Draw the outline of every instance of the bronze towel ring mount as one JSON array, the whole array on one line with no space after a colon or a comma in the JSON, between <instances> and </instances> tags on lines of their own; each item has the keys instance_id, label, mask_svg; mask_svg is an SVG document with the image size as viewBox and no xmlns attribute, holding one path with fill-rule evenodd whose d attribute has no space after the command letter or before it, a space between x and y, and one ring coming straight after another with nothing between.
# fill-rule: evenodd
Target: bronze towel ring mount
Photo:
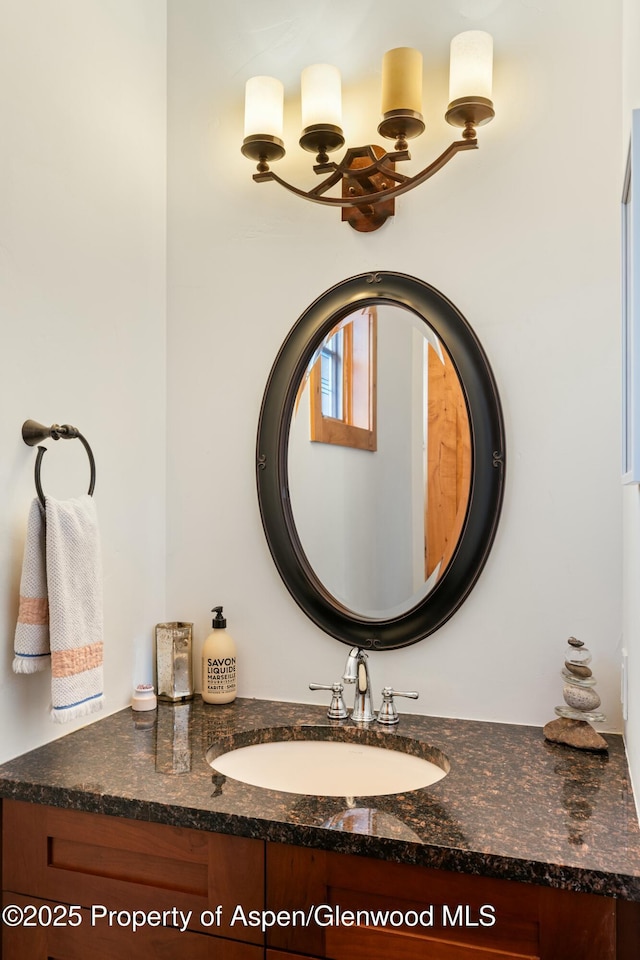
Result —
<instances>
[{"instance_id":1,"label":"bronze towel ring mount","mask_svg":"<svg viewBox=\"0 0 640 960\"><path fill-rule=\"evenodd\" d=\"M47 448L39 444L44 440L49 439L57 440L62 439L79 439L86 451L90 465L90 480L88 495L92 496L95 486L96 475L95 460L88 442L76 427L66 424L62 425L54 424L48 427L36 421L29 419L22 425L22 437L25 443L30 446L38 445L38 450L35 467L35 484L38 497L43 507L45 506L45 497L41 482L41 463Z\"/></svg>"}]
</instances>

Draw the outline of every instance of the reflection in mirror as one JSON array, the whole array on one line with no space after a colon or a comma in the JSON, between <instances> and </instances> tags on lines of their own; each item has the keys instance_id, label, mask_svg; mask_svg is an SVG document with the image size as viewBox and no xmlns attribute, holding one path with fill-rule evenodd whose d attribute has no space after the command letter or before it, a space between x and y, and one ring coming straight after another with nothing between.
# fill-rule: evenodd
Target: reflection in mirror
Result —
<instances>
[{"instance_id":1,"label":"reflection in mirror","mask_svg":"<svg viewBox=\"0 0 640 960\"><path fill-rule=\"evenodd\" d=\"M327 591L343 606L368 618L389 618L406 612L426 597L445 572L456 550L467 513L471 473L471 436L464 393L445 345L423 318L402 307L378 303L353 312L333 327L314 355L299 386L288 442L289 491L294 524L306 558Z\"/></svg>"}]
</instances>

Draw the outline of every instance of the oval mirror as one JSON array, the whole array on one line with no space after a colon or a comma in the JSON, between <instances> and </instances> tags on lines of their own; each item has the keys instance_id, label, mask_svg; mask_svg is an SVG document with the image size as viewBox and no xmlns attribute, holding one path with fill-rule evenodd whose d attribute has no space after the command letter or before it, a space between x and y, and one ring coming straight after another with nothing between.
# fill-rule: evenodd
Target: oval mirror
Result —
<instances>
[{"instance_id":1,"label":"oval mirror","mask_svg":"<svg viewBox=\"0 0 640 960\"><path fill-rule=\"evenodd\" d=\"M260 415L257 452L258 495L264 530L277 568L296 602L325 631L349 645L385 649L408 645L432 633L456 611L476 582L493 541L502 501L504 474L504 430L498 393L486 356L470 326L450 301L428 284L401 273L376 272L351 278L327 291L301 315L279 352L269 378Z\"/></svg>"}]
</instances>

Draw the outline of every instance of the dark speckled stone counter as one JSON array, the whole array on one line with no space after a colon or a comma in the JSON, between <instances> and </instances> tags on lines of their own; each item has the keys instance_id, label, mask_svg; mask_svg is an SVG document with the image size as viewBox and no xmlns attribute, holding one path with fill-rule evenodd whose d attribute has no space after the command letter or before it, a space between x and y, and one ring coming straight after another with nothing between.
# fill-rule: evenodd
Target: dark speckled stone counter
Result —
<instances>
[{"instance_id":1,"label":"dark speckled stone counter","mask_svg":"<svg viewBox=\"0 0 640 960\"><path fill-rule=\"evenodd\" d=\"M26 801L326 849L479 875L497 877L640 901L640 837L621 736L607 735L609 756L578 751L544 741L540 728L404 715L396 731L372 727L366 737L386 743L414 738L447 755L451 766L447 776L432 786L400 795L348 798L304 796L253 787L217 774L204 757L210 748L270 736L259 731L269 728L332 727L322 707L244 699L227 706L209 706L199 701L179 706L160 704L157 712L140 713L124 710L0 766L0 795ZM347 736L361 736L353 726Z\"/></svg>"}]
</instances>

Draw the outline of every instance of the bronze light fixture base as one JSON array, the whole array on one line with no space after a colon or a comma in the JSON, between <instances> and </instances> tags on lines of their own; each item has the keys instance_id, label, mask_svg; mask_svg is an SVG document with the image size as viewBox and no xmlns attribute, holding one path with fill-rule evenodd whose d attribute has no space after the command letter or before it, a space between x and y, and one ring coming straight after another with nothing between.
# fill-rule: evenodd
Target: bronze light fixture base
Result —
<instances>
[{"instance_id":1,"label":"bronze light fixture base","mask_svg":"<svg viewBox=\"0 0 640 960\"><path fill-rule=\"evenodd\" d=\"M269 161L274 161L282 158L285 154L284 144L282 140L274 136L263 134L257 134L245 138L241 148L241 153L246 157L258 161L257 168L260 173L269 171Z\"/></svg>"},{"instance_id":2,"label":"bronze light fixture base","mask_svg":"<svg viewBox=\"0 0 640 960\"><path fill-rule=\"evenodd\" d=\"M344 146L345 140L342 129L336 125L315 124L304 128L299 143L304 150L317 153L316 162L320 164L326 164L329 159L328 154Z\"/></svg>"},{"instance_id":3,"label":"bronze light fixture base","mask_svg":"<svg viewBox=\"0 0 640 960\"><path fill-rule=\"evenodd\" d=\"M425 126L422 115L416 111L398 110L392 110L385 113L381 122L378 127L378 131L383 138L396 140L395 151L407 150L407 140L415 138L424 132Z\"/></svg>"},{"instance_id":4,"label":"bronze light fixture base","mask_svg":"<svg viewBox=\"0 0 640 960\"><path fill-rule=\"evenodd\" d=\"M482 97L474 98L460 98L453 101L449 104L445 117L449 124L465 128L462 134L464 139L472 139L476 137L475 127L488 123L495 115L492 101Z\"/></svg>"}]
</instances>

